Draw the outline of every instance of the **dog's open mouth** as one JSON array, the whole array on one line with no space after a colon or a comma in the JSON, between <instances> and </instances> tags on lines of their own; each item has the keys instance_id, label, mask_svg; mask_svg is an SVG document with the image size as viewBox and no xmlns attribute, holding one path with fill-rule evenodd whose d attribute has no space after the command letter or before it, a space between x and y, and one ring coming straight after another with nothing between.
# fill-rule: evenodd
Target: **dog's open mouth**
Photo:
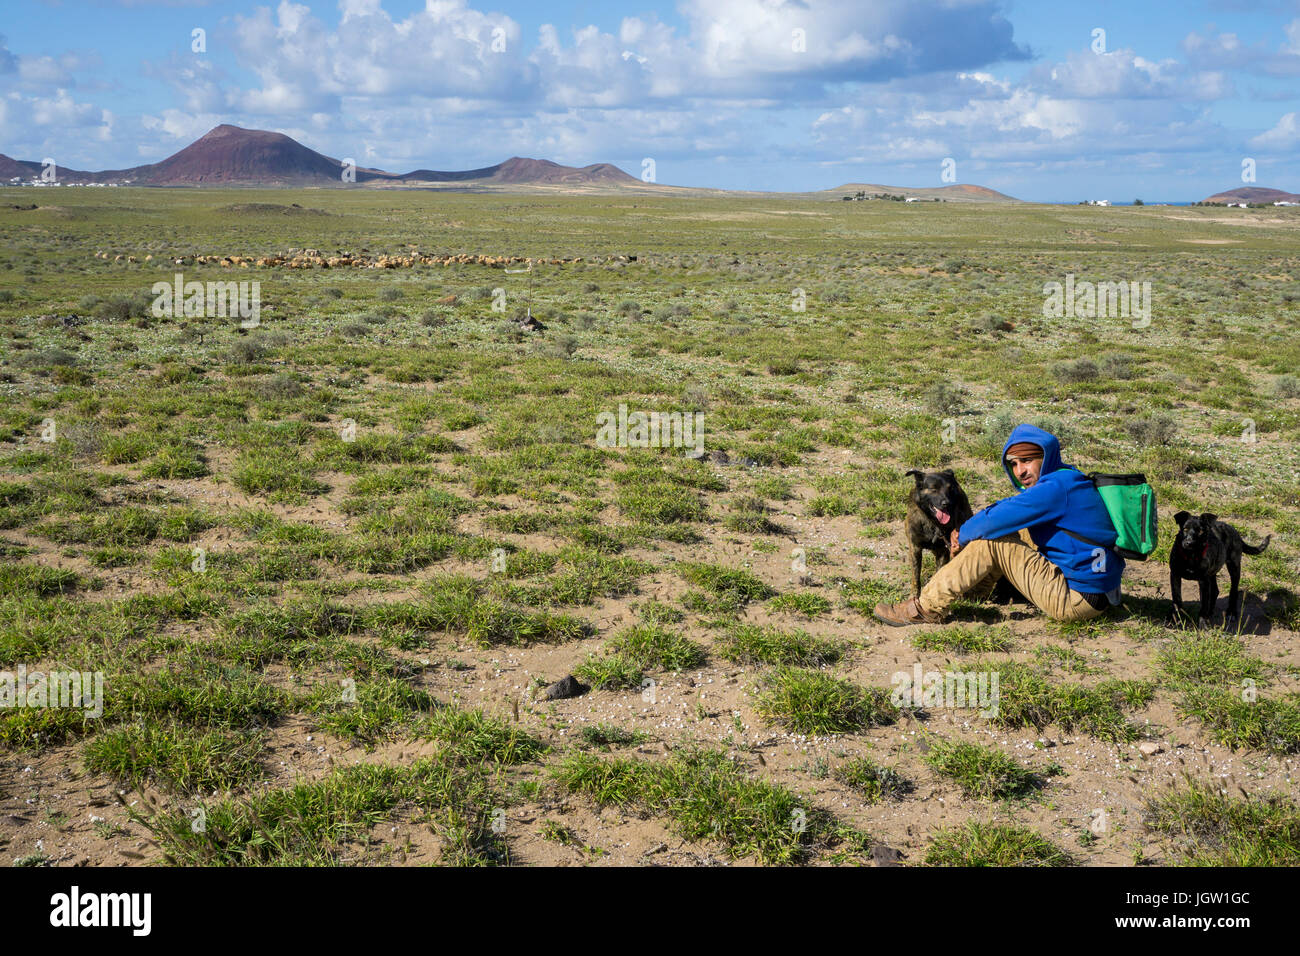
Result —
<instances>
[{"instance_id":1,"label":"dog's open mouth","mask_svg":"<svg viewBox=\"0 0 1300 956\"><path fill-rule=\"evenodd\" d=\"M949 513L936 507L933 511L934 516L941 525L945 525L949 523L951 519Z\"/></svg>"}]
</instances>

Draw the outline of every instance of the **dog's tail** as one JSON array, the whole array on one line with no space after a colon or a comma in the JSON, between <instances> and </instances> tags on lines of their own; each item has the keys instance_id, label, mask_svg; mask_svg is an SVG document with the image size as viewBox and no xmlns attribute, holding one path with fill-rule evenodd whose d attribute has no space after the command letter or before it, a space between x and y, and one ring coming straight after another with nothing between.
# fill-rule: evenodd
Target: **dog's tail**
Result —
<instances>
[{"instance_id":1,"label":"dog's tail","mask_svg":"<svg viewBox=\"0 0 1300 956\"><path fill-rule=\"evenodd\" d=\"M1257 555L1263 552L1267 547L1271 539L1271 533L1263 541L1260 545L1252 547L1243 542L1243 553L1250 555Z\"/></svg>"}]
</instances>

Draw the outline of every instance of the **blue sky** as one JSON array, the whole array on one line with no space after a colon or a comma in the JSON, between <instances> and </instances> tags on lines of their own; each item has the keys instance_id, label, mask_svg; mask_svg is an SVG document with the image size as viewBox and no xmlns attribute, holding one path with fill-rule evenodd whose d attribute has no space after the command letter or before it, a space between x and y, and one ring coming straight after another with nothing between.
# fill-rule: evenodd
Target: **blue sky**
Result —
<instances>
[{"instance_id":1,"label":"blue sky","mask_svg":"<svg viewBox=\"0 0 1300 956\"><path fill-rule=\"evenodd\" d=\"M221 123L281 131L324 153L395 171L482 167L518 154L575 165L610 161L636 176L652 158L657 182L759 190L820 189L854 181L906 186L940 186L944 159L953 159L957 182L983 184L1026 199L1190 200L1242 184L1242 160L1254 159L1256 184L1300 191L1300 1L1176 3L1153 0L1075 4L948 0L684 0L673 3L357 0L267 3L197 0L34 0L8 5L0 22L0 154L85 169L119 168L162 159ZM205 30L203 50L193 50L194 29Z\"/></svg>"}]
</instances>

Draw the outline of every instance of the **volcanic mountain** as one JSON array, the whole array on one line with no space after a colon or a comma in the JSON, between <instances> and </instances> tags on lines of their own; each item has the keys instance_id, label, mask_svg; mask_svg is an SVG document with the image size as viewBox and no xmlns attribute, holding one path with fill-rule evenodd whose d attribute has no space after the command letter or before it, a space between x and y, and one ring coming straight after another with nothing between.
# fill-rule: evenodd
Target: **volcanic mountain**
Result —
<instances>
[{"instance_id":1,"label":"volcanic mountain","mask_svg":"<svg viewBox=\"0 0 1300 956\"><path fill-rule=\"evenodd\" d=\"M159 163L129 171L137 173L136 179L151 185L220 185L249 183L263 185L300 185L314 182L341 183L342 163L311 150L284 134L260 130L248 130L229 125L220 125L193 143Z\"/></svg>"},{"instance_id":2,"label":"volcanic mountain","mask_svg":"<svg viewBox=\"0 0 1300 956\"><path fill-rule=\"evenodd\" d=\"M1261 187L1240 187L1221 192L1207 198L1202 202L1211 203L1248 202L1246 203L1272 203L1281 201L1300 202L1300 194L1288 193L1277 189Z\"/></svg>"},{"instance_id":3,"label":"volcanic mountain","mask_svg":"<svg viewBox=\"0 0 1300 956\"><path fill-rule=\"evenodd\" d=\"M58 181L68 183L114 183L155 186L345 186L343 161L325 156L280 133L222 125L161 162L126 169L90 172L58 168ZM373 184L463 183L476 186L527 186L531 185L640 187L645 184L612 165L603 163L579 168L563 166L550 161L515 157L493 166L461 171L416 170L402 175L361 166L355 168L355 182ZM0 154L0 180L39 178L41 163L14 160Z\"/></svg>"}]
</instances>

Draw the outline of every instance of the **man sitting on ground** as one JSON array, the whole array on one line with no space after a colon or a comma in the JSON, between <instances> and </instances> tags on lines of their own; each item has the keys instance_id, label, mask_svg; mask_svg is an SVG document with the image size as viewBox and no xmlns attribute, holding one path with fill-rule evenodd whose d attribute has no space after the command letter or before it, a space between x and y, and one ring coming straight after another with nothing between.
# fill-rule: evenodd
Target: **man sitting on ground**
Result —
<instances>
[{"instance_id":1,"label":"man sitting on ground","mask_svg":"<svg viewBox=\"0 0 1300 956\"><path fill-rule=\"evenodd\" d=\"M1003 450L1003 467L1018 493L981 510L950 535L951 560L934 574L917 598L892 605L877 604L873 616L893 626L943 623L949 606L962 597L986 597L1004 576L1021 594L1051 618L1063 621L1087 620L1120 603L1120 583L1125 561L1112 549L1118 537L1103 500L1089 478L1061 460L1058 438L1043 430L1023 423L1014 429ZM1072 535L1089 539L1107 547L1085 543Z\"/></svg>"}]
</instances>

